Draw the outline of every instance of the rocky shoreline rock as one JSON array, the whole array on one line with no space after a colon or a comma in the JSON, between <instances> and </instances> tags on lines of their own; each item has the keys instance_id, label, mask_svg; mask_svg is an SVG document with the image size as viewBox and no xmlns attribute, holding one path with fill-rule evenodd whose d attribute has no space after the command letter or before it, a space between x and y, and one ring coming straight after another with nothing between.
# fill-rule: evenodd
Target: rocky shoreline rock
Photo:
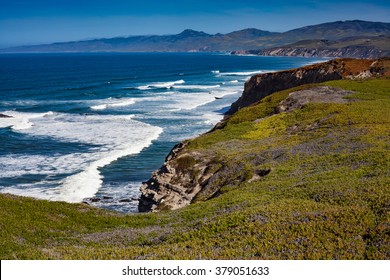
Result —
<instances>
[{"instance_id":1,"label":"rocky shoreline rock","mask_svg":"<svg viewBox=\"0 0 390 280\"><path fill-rule=\"evenodd\" d=\"M151 178L146 182L144 182L141 188L141 195L138 208L140 212L168 210L174 210L188 205L202 196L202 200L209 198L215 194L216 190L214 185L210 178L219 167L219 163L213 160L213 156L201 154L196 152L185 151L186 142L176 144L167 157L163 166L153 173Z\"/></svg>"}]
</instances>

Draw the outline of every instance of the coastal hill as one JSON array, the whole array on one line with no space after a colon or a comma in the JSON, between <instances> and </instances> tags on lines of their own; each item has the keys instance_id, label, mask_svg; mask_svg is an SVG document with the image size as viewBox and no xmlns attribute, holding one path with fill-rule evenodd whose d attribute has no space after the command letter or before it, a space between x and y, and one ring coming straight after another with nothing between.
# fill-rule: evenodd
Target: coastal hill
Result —
<instances>
[{"instance_id":1,"label":"coastal hill","mask_svg":"<svg viewBox=\"0 0 390 280\"><path fill-rule=\"evenodd\" d=\"M265 31L252 28L246 29L225 34L218 33L213 35L202 32L189 29L175 35L161 35L133 36L59 43L31 46L14 47L0 50L1 53L68 52L199 52L210 51L229 52L237 50L256 50L277 47L295 43L304 40L339 40L348 37L359 37L361 38L383 36L390 36L390 23L372 22L355 20L353 21L340 21L309 26L304 27L281 33ZM376 40L372 40L372 45L376 47Z\"/></svg>"},{"instance_id":2,"label":"coastal hill","mask_svg":"<svg viewBox=\"0 0 390 280\"><path fill-rule=\"evenodd\" d=\"M281 35L286 38L286 37L295 42L297 41L311 39L318 39L337 40L342 38L360 36L376 36L389 34L390 23L374 22L356 20L350 21L339 21L303 27L282 33ZM283 39L284 43L287 39ZM275 36L276 38L279 36Z\"/></svg>"},{"instance_id":3,"label":"coastal hill","mask_svg":"<svg viewBox=\"0 0 390 280\"><path fill-rule=\"evenodd\" d=\"M390 36L379 35L381 36L365 37L349 37L336 40L305 40L283 46L264 49L252 50L243 50L233 51L232 54L247 54L267 56L291 56L314 57L339 57L362 58L376 58L390 56Z\"/></svg>"},{"instance_id":4,"label":"coastal hill","mask_svg":"<svg viewBox=\"0 0 390 280\"><path fill-rule=\"evenodd\" d=\"M339 59L293 70L253 76L247 83L242 97L232 115L210 132L177 145L168 156L165 163L142 187L143 196L140 200L140 210L154 212L125 215L85 205L46 201L0 194L0 259L390 259L390 191L390 152L390 59L375 60ZM285 89L275 87L277 79L284 77ZM322 74L329 78L325 81L318 79ZM263 91L261 85L268 85L269 91Z\"/></svg>"}]
</instances>

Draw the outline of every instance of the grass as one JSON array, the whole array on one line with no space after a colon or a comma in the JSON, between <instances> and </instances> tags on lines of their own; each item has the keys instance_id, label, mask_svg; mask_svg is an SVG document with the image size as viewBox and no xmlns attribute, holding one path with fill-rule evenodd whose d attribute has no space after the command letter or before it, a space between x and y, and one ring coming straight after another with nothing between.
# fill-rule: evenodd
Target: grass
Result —
<instances>
[{"instance_id":1,"label":"grass","mask_svg":"<svg viewBox=\"0 0 390 280\"><path fill-rule=\"evenodd\" d=\"M0 259L390 259L390 253L390 116L390 79L375 79L363 81L335 81L324 84L355 91L349 98L353 102L342 104L307 104L302 108L288 113L274 114L274 109L293 89L274 94L255 105L241 110L227 121L224 128L189 141L185 149L215 160L216 169L227 173L219 179L220 195L212 199L197 202L183 209L158 213L124 215L83 205L45 201L0 194ZM185 155L176 164L183 172L197 162ZM253 177L259 170L271 170L266 176Z\"/></svg>"}]
</instances>

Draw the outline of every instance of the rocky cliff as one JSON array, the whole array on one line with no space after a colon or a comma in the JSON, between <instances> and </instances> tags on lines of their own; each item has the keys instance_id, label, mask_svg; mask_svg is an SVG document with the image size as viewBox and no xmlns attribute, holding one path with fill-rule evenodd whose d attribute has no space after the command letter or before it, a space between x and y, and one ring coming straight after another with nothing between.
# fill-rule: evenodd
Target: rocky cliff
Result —
<instances>
[{"instance_id":1,"label":"rocky cliff","mask_svg":"<svg viewBox=\"0 0 390 280\"><path fill-rule=\"evenodd\" d=\"M250 105L275 92L283 90L305 84L316 83L346 78L363 77L369 77L383 74L385 68L383 64L386 59L372 60L346 59L337 59L326 62L295 69L271 73L260 74L253 76L247 81L242 95L237 101L232 104L230 109L226 114L230 116L242 108Z\"/></svg>"},{"instance_id":2,"label":"rocky cliff","mask_svg":"<svg viewBox=\"0 0 390 280\"><path fill-rule=\"evenodd\" d=\"M366 37L362 36L344 38L337 40L326 40L324 39L320 40L316 39L299 41L292 44L263 49L251 50L239 50L231 53L240 55L249 54L264 56L290 56L313 57L353 58L377 59L383 57L390 56L390 36L370 36Z\"/></svg>"},{"instance_id":3,"label":"rocky cliff","mask_svg":"<svg viewBox=\"0 0 390 280\"><path fill-rule=\"evenodd\" d=\"M235 142L219 147L215 150L196 147L193 140L188 140L175 146L167 157L162 167L153 173L151 178L141 186L141 196L139 202L139 211L142 212L178 209L195 202L208 200L221 194L221 188L232 186L237 186L244 182L249 182L260 180L272 171L268 164L276 160L281 160L286 152L279 148L265 152L245 155L234 156L234 160L221 156L220 148L233 151L237 148ZM275 92L305 84L317 83L332 80L366 78L376 76L390 75L390 59L374 60L337 59L328 62L280 72L255 75L246 83L244 92L238 101L233 104L229 112L231 114L244 107L252 105L267 96ZM341 103L345 101L341 98L349 92L323 87L308 91L303 91L292 93L271 107L271 111L262 117L256 117L252 120L255 124L268 116L297 109L309 102L326 103L332 102ZM225 138L230 136L230 132L223 132L225 125L220 125L213 130L219 130ZM311 131L322 124L317 122L305 127ZM235 117L226 119L224 124L231 121ZM297 131L298 127L293 126L290 131Z\"/></svg>"},{"instance_id":4,"label":"rocky cliff","mask_svg":"<svg viewBox=\"0 0 390 280\"><path fill-rule=\"evenodd\" d=\"M286 56L309 57L337 57L341 58L345 57L354 58L377 58L389 55L390 52L381 50L375 47L369 47L363 46L359 47L351 46L340 48L331 48L327 49L321 48L313 48L291 47L278 47L269 49L254 51L237 51L232 54L254 54L264 56Z\"/></svg>"},{"instance_id":5,"label":"rocky cliff","mask_svg":"<svg viewBox=\"0 0 390 280\"><path fill-rule=\"evenodd\" d=\"M219 189L223 186L242 181L245 177L245 173L242 165L229 165L220 160L216 154L193 151L186 149L188 140L175 146L171 151L162 167L153 173L151 178L141 186L142 195L139 201L139 212L145 212L150 211L173 210L183 207L197 201L203 201L219 195Z\"/></svg>"}]
</instances>

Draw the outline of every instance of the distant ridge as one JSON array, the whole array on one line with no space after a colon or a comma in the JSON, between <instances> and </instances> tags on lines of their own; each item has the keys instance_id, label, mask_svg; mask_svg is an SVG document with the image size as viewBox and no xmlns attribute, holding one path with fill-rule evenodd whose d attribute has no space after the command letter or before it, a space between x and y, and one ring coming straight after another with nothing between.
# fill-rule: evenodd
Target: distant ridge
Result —
<instances>
[{"instance_id":1,"label":"distant ridge","mask_svg":"<svg viewBox=\"0 0 390 280\"><path fill-rule=\"evenodd\" d=\"M266 56L291 56L314 57L338 57L361 58L371 58L371 59L390 56L390 36L379 35L381 36L365 36L343 38L338 40L321 40L317 39L313 40L304 40L291 44L283 46L264 49L252 50L245 50L233 51L232 54L248 54Z\"/></svg>"},{"instance_id":2,"label":"distant ridge","mask_svg":"<svg viewBox=\"0 0 390 280\"><path fill-rule=\"evenodd\" d=\"M358 36L375 36L389 34L390 30L390 23L376 22L372 22L357 20L350 21L339 21L308 26L292 30L284 33L284 35L296 38L302 37L302 39L308 39L307 37L311 37L309 39L322 39L335 40L347 37Z\"/></svg>"},{"instance_id":3,"label":"distant ridge","mask_svg":"<svg viewBox=\"0 0 390 280\"><path fill-rule=\"evenodd\" d=\"M275 47L293 43L304 40L339 40L348 37L357 36L361 37L368 36L390 36L390 23L376 22L371 22L356 20L351 21L340 21L315 25L307 26L282 33L272 32L251 28L240 30L225 34L218 33L213 35L204 32L187 29L178 34L172 35L158 35L136 36L121 37L70 42L30 46L14 47L0 50L1 53L30 53L51 52L55 53L68 52L228 52L236 50L246 50L263 49Z\"/></svg>"}]
</instances>

